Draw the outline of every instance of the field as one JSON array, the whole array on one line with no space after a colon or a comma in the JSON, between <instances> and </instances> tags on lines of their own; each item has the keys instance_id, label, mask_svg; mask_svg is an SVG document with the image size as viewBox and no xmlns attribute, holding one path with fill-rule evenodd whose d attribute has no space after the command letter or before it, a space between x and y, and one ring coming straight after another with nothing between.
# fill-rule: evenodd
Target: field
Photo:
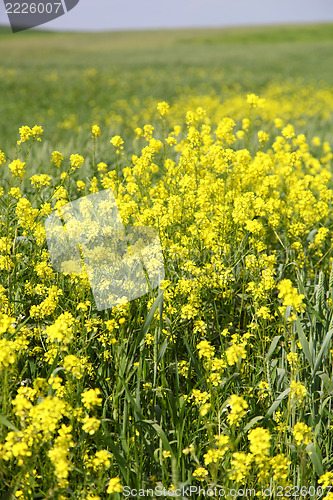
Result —
<instances>
[{"instance_id":1,"label":"field","mask_svg":"<svg viewBox=\"0 0 333 500\"><path fill-rule=\"evenodd\" d=\"M30 31L13 35L5 29L0 30L0 430L0 499L94 500L149 497L212 498L240 499L245 497L333 499L333 345L332 191L333 101L333 24L318 25L81 34L63 34ZM126 295L114 307L98 308L92 281L101 271L85 261L88 240L93 262L109 262L108 242L101 244L100 231L89 203L108 190L113 191L124 228L154 228L162 247L165 275L159 286L128 302ZM64 225L67 204L80 198L88 209L72 235L77 234L80 273L69 256L59 271L47 245L45 220L56 213ZM144 263L147 273L158 265L155 254ZM70 234L68 222L62 234Z\"/></svg>"}]
</instances>

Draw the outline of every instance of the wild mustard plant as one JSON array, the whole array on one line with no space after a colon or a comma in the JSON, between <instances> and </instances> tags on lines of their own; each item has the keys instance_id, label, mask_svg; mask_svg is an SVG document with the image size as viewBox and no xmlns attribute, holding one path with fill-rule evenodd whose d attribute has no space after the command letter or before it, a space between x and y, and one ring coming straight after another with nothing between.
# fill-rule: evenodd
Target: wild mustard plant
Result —
<instances>
[{"instance_id":1,"label":"wild mustard plant","mask_svg":"<svg viewBox=\"0 0 333 500\"><path fill-rule=\"evenodd\" d=\"M246 99L233 95L221 109L213 95L201 100L187 95L172 103L150 103L149 116L139 115L127 129L111 132L104 145L107 129L95 119L88 132L92 147L76 153L50 152L45 170L36 172L29 158L47 135L40 126L22 126L13 153L0 151L0 168L7 172L0 193L1 212L0 227L0 370L1 382L0 456L1 490L23 498L48 490L46 498L68 498L72 490L78 499L121 498L122 486L145 487L191 485L263 488L271 486L275 496L279 486L330 484L329 460L332 453L331 424L331 382L332 276L330 270L332 195L330 164L333 157L329 143L303 134L300 108L294 111L286 99L279 102L273 85L262 98L251 93ZM158 290L103 312L97 310L86 272L75 273L70 261L61 273L53 268L46 243L45 218L71 201L82 197L82 206L88 215L91 208L86 195L112 188L124 225L155 227L162 244L166 275ZM328 96L322 96L315 112L323 115ZM93 224L86 226L87 235L95 235Z\"/></svg>"}]
</instances>

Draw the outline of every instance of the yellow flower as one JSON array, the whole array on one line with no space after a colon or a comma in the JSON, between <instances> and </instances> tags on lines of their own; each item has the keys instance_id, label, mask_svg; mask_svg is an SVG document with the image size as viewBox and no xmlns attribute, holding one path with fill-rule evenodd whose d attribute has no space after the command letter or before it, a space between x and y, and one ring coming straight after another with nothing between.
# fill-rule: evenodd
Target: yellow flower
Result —
<instances>
[{"instance_id":1,"label":"yellow flower","mask_svg":"<svg viewBox=\"0 0 333 500\"><path fill-rule=\"evenodd\" d=\"M48 338L48 341L53 342L61 342L67 344L71 341L73 335L73 331L74 319L70 312L65 312L60 315L53 324L46 327L45 332Z\"/></svg>"},{"instance_id":2,"label":"yellow flower","mask_svg":"<svg viewBox=\"0 0 333 500\"><path fill-rule=\"evenodd\" d=\"M199 412L200 416L206 416L209 411L211 407L211 404L210 403L206 403L204 404L200 407Z\"/></svg>"},{"instance_id":3,"label":"yellow flower","mask_svg":"<svg viewBox=\"0 0 333 500\"><path fill-rule=\"evenodd\" d=\"M95 469L101 466L108 467L109 467L111 463L110 460L111 453L106 450L101 450L96 452L95 456L92 461L93 465Z\"/></svg>"},{"instance_id":4,"label":"yellow flower","mask_svg":"<svg viewBox=\"0 0 333 500\"><path fill-rule=\"evenodd\" d=\"M242 121L242 128L244 132L247 132L249 130L250 124L251 123L249 119L247 118L243 118Z\"/></svg>"},{"instance_id":5,"label":"yellow flower","mask_svg":"<svg viewBox=\"0 0 333 500\"><path fill-rule=\"evenodd\" d=\"M4 153L0 150L0 166L1 164L6 162L6 158Z\"/></svg>"},{"instance_id":6,"label":"yellow flower","mask_svg":"<svg viewBox=\"0 0 333 500\"><path fill-rule=\"evenodd\" d=\"M316 136L315 135L312 139L312 144L317 147L321 145L321 141L320 137Z\"/></svg>"},{"instance_id":7,"label":"yellow flower","mask_svg":"<svg viewBox=\"0 0 333 500\"><path fill-rule=\"evenodd\" d=\"M326 487L333 486L333 472L327 472L321 476L318 481L319 484L322 484L323 487Z\"/></svg>"},{"instance_id":8,"label":"yellow flower","mask_svg":"<svg viewBox=\"0 0 333 500\"><path fill-rule=\"evenodd\" d=\"M97 164L98 170L100 172L106 172L108 169L108 167L106 163L102 162L101 162Z\"/></svg>"},{"instance_id":9,"label":"yellow flower","mask_svg":"<svg viewBox=\"0 0 333 500\"><path fill-rule=\"evenodd\" d=\"M243 344L234 344L229 347L226 351L226 355L228 364L230 366L236 365L235 364L242 359L245 359L246 357L245 343L241 343Z\"/></svg>"},{"instance_id":10,"label":"yellow flower","mask_svg":"<svg viewBox=\"0 0 333 500\"><path fill-rule=\"evenodd\" d=\"M252 93L247 95L247 102L252 108L261 107L264 105L265 101L265 99L260 98L256 95Z\"/></svg>"},{"instance_id":11,"label":"yellow flower","mask_svg":"<svg viewBox=\"0 0 333 500\"><path fill-rule=\"evenodd\" d=\"M166 117L168 115L169 109L169 105L165 102L161 102L157 104L157 109L162 117Z\"/></svg>"},{"instance_id":12,"label":"yellow flower","mask_svg":"<svg viewBox=\"0 0 333 500\"><path fill-rule=\"evenodd\" d=\"M39 136L43 134L43 128L41 126L35 125L31 130L32 135L36 140L40 142L41 140L41 138Z\"/></svg>"},{"instance_id":13,"label":"yellow flower","mask_svg":"<svg viewBox=\"0 0 333 500\"><path fill-rule=\"evenodd\" d=\"M217 441L218 448L216 449L210 449L204 456L205 465L209 465L211 463L217 463L223 458L225 454L228 449L228 445L230 440L228 436L222 435L218 436L216 434L215 438Z\"/></svg>"},{"instance_id":14,"label":"yellow flower","mask_svg":"<svg viewBox=\"0 0 333 500\"><path fill-rule=\"evenodd\" d=\"M31 184L35 187L38 188L45 186L49 186L50 184L51 178L49 175L45 174L42 174L38 175L33 175L30 179Z\"/></svg>"},{"instance_id":15,"label":"yellow flower","mask_svg":"<svg viewBox=\"0 0 333 500\"><path fill-rule=\"evenodd\" d=\"M65 487L68 483L67 481L71 467L71 464L68 457L69 448L74 446L70 432L71 432L72 428L71 426L67 427L63 424L59 432L59 436L56 438L54 447L50 451L49 449L48 455L55 469L55 474L58 481L60 487Z\"/></svg>"},{"instance_id":16,"label":"yellow flower","mask_svg":"<svg viewBox=\"0 0 333 500\"><path fill-rule=\"evenodd\" d=\"M283 137L287 138L291 138L295 137L295 133L294 128L291 124L289 124L283 128L281 134L282 132Z\"/></svg>"},{"instance_id":17,"label":"yellow flower","mask_svg":"<svg viewBox=\"0 0 333 500\"><path fill-rule=\"evenodd\" d=\"M275 118L274 121L275 127L279 129L283 129L282 128L284 125L284 123L282 119L280 118Z\"/></svg>"},{"instance_id":18,"label":"yellow flower","mask_svg":"<svg viewBox=\"0 0 333 500\"><path fill-rule=\"evenodd\" d=\"M16 142L19 145L24 142L28 141L32 135L32 131L30 127L28 126L21 126L19 130L20 136L20 140Z\"/></svg>"},{"instance_id":19,"label":"yellow flower","mask_svg":"<svg viewBox=\"0 0 333 500\"><path fill-rule=\"evenodd\" d=\"M22 196L21 191L19 187L13 187L9 190L8 194L12 196L17 199L20 199Z\"/></svg>"},{"instance_id":20,"label":"yellow flower","mask_svg":"<svg viewBox=\"0 0 333 500\"><path fill-rule=\"evenodd\" d=\"M117 135L111 138L110 142L117 150L123 149L123 146L124 142L122 138L118 135Z\"/></svg>"},{"instance_id":21,"label":"yellow flower","mask_svg":"<svg viewBox=\"0 0 333 500\"><path fill-rule=\"evenodd\" d=\"M201 467L199 467L195 469L195 471L191 474L197 479L203 481L205 477L209 476L208 475L208 471L205 468Z\"/></svg>"},{"instance_id":22,"label":"yellow flower","mask_svg":"<svg viewBox=\"0 0 333 500\"><path fill-rule=\"evenodd\" d=\"M96 418L87 416L83 418L83 424L82 428L84 432L86 432L91 435L95 434L95 432L99 429L100 425L100 421Z\"/></svg>"},{"instance_id":23,"label":"yellow flower","mask_svg":"<svg viewBox=\"0 0 333 500\"><path fill-rule=\"evenodd\" d=\"M204 358L210 359L214 356L215 348L206 340L204 340L197 344L197 348L199 352L199 358L205 357Z\"/></svg>"},{"instance_id":24,"label":"yellow flower","mask_svg":"<svg viewBox=\"0 0 333 500\"><path fill-rule=\"evenodd\" d=\"M143 128L143 133L146 140L147 141L148 141L152 138L153 130L154 132L154 127L152 125L148 124L145 124Z\"/></svg>"},{"instance_id":25,"label":"yellow flower","mask_svg":"<svg viewBox=\"0 0 333 500\"><path fill-rule=\"evenodd\" d=\"M258 139L260 143L261 144L262 144L268 141L269 137L269 134L261 130L259 130L257 136L258 134Z\"/></svg>"},{"instance_id":26,"label":"yellow flower","mask_svg":"<svg viewBox=\"0 0 333 500\"><path fill-rule=\"evenodd\" d=\"M136 135L136 139L138 139L143 136L143 132L142 128L138 127L134 129L134 131Z\"/></svg>"},{"instance_id":27,"label":"yellow flower","mask_svg":"<svg viewBox=\"0 0 333 500\"><path fill-rule=\"evenodd\" d=\"M276 481L283 481L287 479L288 478L289 466L292 462L287 459L287 457L282 454L279 454L272 458L271 457L270 463L273 470L273 479Z\"/></svg>"},{"instance_id":28,"label":"yellow flower","mask_svg":"<svg viewBox=\"0 0 333 500\"><path fill-rule=\"evenodd\" d=\"M63 160L64 159L62 154L61 153L57 151L53 151L51 158L51 162L53 162L58 168L60 167Z\"/></svg>"},{"instance_id":29,"label":"yellow flower","mask_svg":"<svg viewBox=\"0 0 333 500\"><path fill-rule=\"evenodd\" d=\"M298 445L302 444L302 443L306 445L312 440L313 436L313 434L311 428L306 425L306 424L299 422L294 426L293 433L293 434Z\"/></svg>"},{"instance_id":30,"label":"yellow flower","mask_svg":"<svg viewBox=\"0 0 333 500\"><path fill-rule=\"evenodd\" d=\"M68 355L64 357L63 365L64 369L70 372L76 379L80 379L83 377L87 363L85 358L78 358L77 356L73 355Z\"/></svg>"},{"instance_id":31,"label":"yellow flower","mask_svg":"<svg viewBox=\"0 0 333 500\"><path fill-rule=\"evenodd\" d=\"M116 477L110 479L107 490L107 493L110 494L118 492L122 492L123 488L121 484L120 478Z\"/></svg>"},{"instance_id":32,"label":"yellow flower","mask_svg":"<svg viewBox=\"0 0 333 500\"><path fill-rule=\"evenodd\" d=\"M259 427L252 430L248 433L248 438L250 442L250 450L252 454L260 459L264 456L268 456L270 447L270 434L268 430L261 427Z\"/></svg>"},{"instance_id":33,"label":"yellow flower","mask_svg":"<svg viewBox=\"0 0 333 500\"><path fill-rule=\"evenodd\" d=\"M0 339L0 371L4 368L6 368L15 363L16 359L16 345L14 341L12 341L5 339Z\"/></svg>"},{"instance_id":34,"label":"yellow flower","mask_svg":"<svg viewBox=\"0 0 333 500\"><path fill-rule=\"evenodd\" d=\"M97 138L101 134L101 130L99 126L98 125L94 125L93 124L92 129L93 138Z\"/></svg>"},{"instance_id":35,"label":"yellow flower","mask_svg":"<svg viewBox=\"0 0 333 500\"><path fill-rule=\"evenodd\" d=\"M72 168L79 168L83 165L84 161L84 159L81 155L77 154L72 154L70 157L70 163Z\"/></svg>"},{"instance_id":36,"label":"yellow flower","mask_svg":"<svg viewBox=\"0 0 333 500\"><path fill-rule=\"evenodd\" d=\"M84 406L88 409L92 409L94 405L95 406L101 406L102 402L102 400L100 397L101 391L97 388L95 389L90 389L82 393L82 402Z\"/></svg>"},{"instance_id":37,"label":"yellow flower","mask_svg":"<svg viewBox=\"0 0 333 500\"><path fill-rule=\"evenodd\" d=\"M15 175L16 177L23 178L24 177L25 169L24 170L25 164L25 162L20 161L22 160L17 159L17 160L12 161L8 166L14 176Z\"/></svg>"},{"instance_id":38,"label":"yellow flower","mask_svg":"<svg viewBox=\"0 0 333 500\"><path fill-rule=\"evenodd\" d=\"M292 381L290 385L290 392L291 398L296 400L300 402L302 402L305 397L306 397L307 393L307 391L304 385L299 382L293 381Z\"/></svg>"},{"instance_id":39,"label":"yellow flower","mask_svg":"<svg viewBox=\"0 0 333 500\"><path fill-rule=\"evenodd\" d=\"M233 480L237 482L243 482L248 474L252 459L252 454L247 454L243 452L234 452L232 456L231 463L232 468L229 474L229 479Z\"/></svg>"},{"instance_id":40,"label":"yellow flower","mask_svg":"<svg viewBox=\"0 0 333 500\"><path fill-rule=\"evenodd\" d=\"M247 402L241 397L236 395L231 395L228 401L228 405L232 408L231 409L228 416L227 417L228 422L229 420L230 425L236 424L237 426L239 423L239 421L246 413L248 406Z\"/></svg>"},{"instance_id":41,"label":"yellow flower","mask_svg":"<svg viewBox=\"0 0 333 500\"><path fill-rule=\"evenodd\" d=\"M195 402L195 404L200 405L206 403L210 396L208 392L205 391L201 392L200 390L194 389L192 391L192 396Z\"/></svg>"},{"instance_id":42,"label":"yellow flower","mask_svg":"<svg viewBox=\"0 0 333 500\"><path fill-rule=\"evenodd\" d=\"M298 354L294 352L291 352L287 354L287 360L291 367L293 368L297 368L299 365L299 361Z\"/></svg>"},{"instance_id":43,"label":"yellow flower","mask_svg":"<svg viewBox=\"0 0 333 500\"><path fill-rule=\"evenodd\" d=\"M278 297L283 299L283 306L288 307L286 306L291 306L298 312L302 311L304 295L302 294L298 294L297 289L292 287L292 282L288 279L283 279L277 286L279 293Z\"/></svg>"}]
</instances>

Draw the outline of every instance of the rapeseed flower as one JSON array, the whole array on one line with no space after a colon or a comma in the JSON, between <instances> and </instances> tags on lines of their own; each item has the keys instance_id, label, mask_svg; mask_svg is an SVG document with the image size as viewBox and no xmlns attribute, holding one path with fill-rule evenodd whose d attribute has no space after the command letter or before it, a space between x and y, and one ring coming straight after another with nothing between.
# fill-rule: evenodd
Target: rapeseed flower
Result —
<instances>
[{"instance_id":1,"label":"rapeseed flower","mask_svg":"<svg viewBox=\"0 0 333 500\"><path fill-rule=\"evenodd\" d=\"M95 453L94 459L93 457L92 462L92 464L95 470L99 468L99 467L103 467L108 468L111 464L110 458L111 456L110 452L106 450L100 450Z\"/></svg>"},{"instance_id":2,"label":"rapeseed flower","mask_svg":"<svg viewBox=\"0 0 333 500\"><path fill-rule=\"evenodd\" d=\"M251 430L248 434L248 438L250 442L250 450L255 459L262 460L264 456L268 456L269 453L271 436L268 430L261 427Z\"/></svg>"},{"instance_id":3,"label":"rapeseed flower","mask_svg":"<svg viewBox=\"0 0 333 500\"><path fill-rule=\"evenodd\" d=\"M88 390L83 392L81 398L82 398L82 402L85 408L90 409L91 409L95 406L101 406L102 402L102 400L100 396L101 393L99 389L90 389Z\"/></svg>"},{"instance_id":4,"label":"rapeseed flower","mask_svg":"<svg viewBox=\"0 0 333 500\"><path fill-rule=\"evenodd\" d=\"M294 381L291 381L290 388L290 395L292 399L296 400L301 403L307 395L307 391L305 387L302 383Z\"/></svg>"},{"instance_id":5,"label":"rapeseed flower","mask_svg":"<svg viewBox=\"0 0 333 500\"><path fill-rule=\"evenodd\" d=\"M81 155L77 154L73 154L71 155L70 156L70 163L72 168L75 169L79 168L83 165L84 161L84 159Z\"/></svg>"},{"instance_id":6,"label":"rapeseed flower","mask_svg":"<svg viewBox=\"0 0 333 500\"><path fill-rule=\"evenodd\" d=\"M30 127L28 126L21 126L19 130L20 136L20 140L16 142L19 145L24 142L28 141L32 135L32 131Z\"/></svg>"},{"instance_id":7,"label":"rapeseed flower","mask_svg":"<svg viewBox=\"0 0 333 500\"><path fill-rule=\"evenodd\" d=\"M231 408L229 413L227 417L228 422L232 425L239 425L239 423L240 419L244 417L246 413L248 407L248 403L245 400L245 399L240 396L234 395L233 393L228 400L228 405Z\"/></svg>"},{"instance_id":8,"label":"rapeseed flower","mask_svg":"<svg viewBox=\"0 0 333 500\"><path fill-rule=\"evenodd\" d=\"M333 472L326 472L325 474L321 475L317 482L320 484L322 484L323 487L328 487L333 486Z\"/></svg>"},{"instance_id":9,"label":"rapeseed flower","mask_svg":"<svg viewBox=\"0 0 333 500\"><path fill-rule=\"evenodd\" d=\"M101 130L99 126L98 125L94 125L92 126L92 130L93 138L96 139L99 135L100 137L101 131Z\"/></svg>"},{"instance_id":10,"label":"rapeseed flower","mask_svg":"<svg viewBox=\"0 0 333 500\"><path fill-rule=\"evenodd\" d=\"M236 481L238 483L243 483L248 474L250 469L252 459L252 455L244 452L235 452L232 454L231 465L231 470L229 473L229 479Z\"/></svg>"},{"instance_id":11,"label":"rapeseed flower","mask_svg":"<svg viewBox=\"0 0 333 500\"><path fill-rule=\"evenodd\" d=\"M41 174L39 175L35 175L30 178L30 181L33 186L37 188L39 188L45 186L49 186L50 184L51 178L49 175L45 174Z\"/></svg>"},{"instance_id":12,"label":"rapeseed flower","mask_svg":"<svg viewBox=\"0 0 333 500\"><path fill-rule=\"evenodd\" d=\"M291 465L291 461L287 459L286 455L280 454L279 454L272 458L271 458L270 462L273 472L273 479L277 482L285 481L288 477L289 467Z\"/></svg>"},{"instance_id":13,"label":"rapeseed flower","mask_svg":"<svg viewBox=\"0 0 333 500\"><path fill-rule=\"evenodd\" d=\"M4 152L0 150L0 166L1 164L6 162L6 157L4 153L2 153Z\"/></svg>"},{"instance_id":14,"label":"rapeseed flower","mask_svg":"<svg viewBox=\"0 0 333 500\"><path fill-rule=\"evenodd\" d=\"M202 481L208 476L208 472L205 468L201 467L198 467L193 471L192 476L198 480Z\"/></svg>"},{"instance_id":15,"label":"rapeseed flower","mask_svg":"<svg viewBox=\"0 0 333 500\"><path fill-rule=\"evenodd\" d=\"M61 153L57 151L53 151L51 158L51 162L55 164L57 168L61 168L60 167L64 158L62 154Z\"/></svg>"},{"instance_id":16,"label":"rapeseed flower","mask_svg":"<svg viewBox=\"0 0 333 500\"><path fill-rule=\"evenodd\" d=\"M118 156L118 167L115 171L109 161L97 163L98 174L79 180L71 176L83 163L81 154L70 156L70 168L56 176L31 173L30 181L17 187L0 188L5 215L0 220L0 269L5 278L0 289L0 366L9 394L4 412L16 430L7 429L0 445L0 456L21 481L16 495L27 496L28 488L37 489L26 470L35 467L41 473L36 456L48 456L51 462L50 481L55 495L63 495L56 490L74 484L84 483L81 469L93 478L93 489L83 486L79 498L102 498L107 484L105 468L111 468L109 477L121 472L122 446L116 456L96 448L105 446L102 432L94 439L101 426L102 393L97 388L103 373L103 395L110 392L105 410L110 414L112 432L128 421L126 438L129 454L140 443L143 451L155 428L136 428L133 405L123 404L133 390L145 419L151 419L149 408L164 402L165 383L177 378L177 405L186 402L190 417L184 424L185 443L194 443L183 450L183 462L196 461L193 479L265 484L269 474L276 484L288 484L289 466L299 467L299 453L289 457L279 453L298 414L294 402L303 403L306 415L314 399L307 378L307 371L295 349L302 349L290 325L281 325L275 298L278 289L282 313L291 308L293 320L312 299L312 288L306 302L294 284L296 266L306 275L305 288L316 286L316 269L323 272L324 284L328 283L330 232L332 151L328 141L314 140L295 130L303 127L300 120L307 110L276 99L273 88L264 108L259 96L248 96L249 107L239 95L222 108L216 98L207 97L205 109L192 95L172 105L156 102L142 114L136 112L128 129L146 142L130 142L129 155ZM147 299L97 315L86 274L60 273L51 267L48 252L44 250L45 232L41 220L83 192L92 193L102 189L113 188L123 224L158 228L169 278L162 285L164 306L153 315L151 329L141 338L139 350L131 350L132 335L139 331L154 301L153 290ZM280 401L279 411L272 414L276 424L244 431L246 421L265 414L278 394L290 388L290 395ZM83 231L92 241L100 235L88 199L82 197L82 210L87 221ZM294 425L293 434L296 444L305 446L312 438L312 430L301 423ZM41 130L22 128L22 142L38 140ZM123 380L128 352L134 354L125 383L128 394L116 381ZM125 147L124 140L118 135L110 140L119 153ZM168 116L168 121L136 126L156 117L156 106L162 118ZM326 315L331 299L324 293L319 314ZM30 168L28 155L24 167L10 169L17 178ZM104 123L122 126L121 116L114 113ZM61 168L63 154L53 151L51 163ZM305 472L310 464L305 448L301 454ZM262 360L270 353L263 368L254 362L256 353ZM147 271L154 267L153 253L148 253ZM67 126L76 126L77 117L67 117ZM96 141L100 131L96 124L90 131ZM172 436L175 421L172 417L167 423ZM188 112L180 125L174 125L187 108ZM231 368L245 359L238 374ZM29 387L32 368L38 376ZM237 440L235 426L243 436L249 439ZM115 493L119 478L108 486ZM73 422L73 429L64 429L64 422ZM328 396L326 384L318 398ZM24 374L24 380L17 379L18 367ZM91 86L94 71L85 77ZM95 255L103 255L105 248L99 247ZM0 151L0 164L8 157ZM138 387L132 373L142 379ZM71 270L70 260L62 270ZM185 349L181 336L189 341ZM318 446L325 450L319 435ZM95 370L91 360L101 365ZM124 101L120 109L130 108ZM250 405L251 417L245 418ZM154 330L160 339L154 342ZM278 110L281 119L274 119Z\"/></svg>"},{"instance_id":17,"label":"rapeseed flower","mask_svg":"<svg viewBox=\"0 0 333 500\"><path fill-rule=\"evenodd\" d=\"M198 353L199 351L199 356L200 358L204 358L211 359L214 355L215 348L207 340L203 340L197 345Z\"/></svg>"},{"instance_id":18,"label":"rapeseed flower","mask_svg":"<svg viewBox=\"0 0 333 500\"><path fill-rule=\"evenodd\" d=\"M123 149L123 145L124 143L123 139L119 136L115 135L110 141L110 142L117 150L118 151L122 149Z\"/></svg>"},{"instance_id":19,"label":"rapeseed flower","mask_svg":"<svg viewBox=\"0 0 333 500\"><path fill-rule=\"evenodd\" d=\"M73 331L74 319L71 313L67 312L61 314L56 320L53 324L46 327L45 332L47 336L49 342L53 342L68 343L72 340L73 335Z\"/></svg>"},{"instance_id":20,"label":"rapeseed flower","mask_svg":"<svg viewBox=\"0 0 333 500\"><path fill-rule=\"evenodd\" d=\"M311 428L309 427L305 424L301 422L299 422L294 426L293 433L294 437L298 445L304 444L307 445L313 438L313 434Z\"/></svg>"},{"instance_id":21,"label":"rapeseed flower","mask_svg":"<svg viewBox=\"0 0 333 500\"><path fill-rule=\"evenodd\" d=\"M5 368L7 368L14 364L16 360L17 356L16 351L16 345L14 341L12 341L5 339L0 339L0 371Z\"/></svg>"},{"instance_id":22,"label":"rapeseed flower","mask_svg":"<svg viewBox=\"0 0 333 500\"><path fill-rule=\"evenodd\" d=\"M95 434L98 429L99 429L100 425L100 420L94 417L85 416L82 421L83 424L82 428L84 432L86 432L91 435Z\"/></svg>"},{"instance_id":23,"label":"rapeseed flower","mask_svg":"<svg viewBox=\"0 0 333 500\"><path fill-rule=\"evenodd\" d=\"M25 177L24 176L25 171L25 167L26 163L21 161L20 159L16 159L18 160L13 160L8 166L14 176L21 178Z\"/></svg>"},{"instance_id":24,"label":"rapeseed flower","mask_svg":"<svg viewBox=\"0 0 333 500\"><path fill-rule=\"evenodd\" d=\"M165 102L164 101L157 104L157 109L161 116L162 117L166 117L168 115L169 111L169 105Z\"/></svg>"},{"instance_id":25,"label":"rapeseed flower","mask_svg":"<svg viewBox=\"0 0 333 500\"><path fill-rule=\"evenodd\" d=\"M108 494L116 493L119 492L119 493L123 491L123 488L119 477L113 477L115 478L111 478L108 484L107 493Z\"/></svg>"}]
</instances>

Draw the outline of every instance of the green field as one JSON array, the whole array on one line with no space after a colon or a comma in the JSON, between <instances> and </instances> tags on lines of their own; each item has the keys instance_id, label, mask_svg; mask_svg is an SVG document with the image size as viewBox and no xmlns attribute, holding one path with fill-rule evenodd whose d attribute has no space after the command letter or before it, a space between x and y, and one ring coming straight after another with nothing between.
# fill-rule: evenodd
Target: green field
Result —
<instances>
[{"instance_id":1,"label":"green field","mask_svg":"<svg viewBox=\"0 0 333 500\"><path fill-rule=\"evenodd\" d=\"M31 31L14 34L0 28L0 498L6 500L99 500L143 497L150 488L150 498L159 498L161 489L179 491L199 487L218 491L213 498L242 499L248 487L267 500L299 498L332 500L333 476L333 383L333 255L333 24L318 25L68 34ZM101 225L110 212L109 203L89 204L112 191L124 226L153 228L159 240L144 254L144 236L123 246L121 230L111 234L123 250L110 264L110 243ZM138 283L130 272L137 257L152 283L161 247L166 279L133 300L126 300ZM52 261L44 222L50 214L60 215L58 257ZM78 199L83 213L70 221L63 206ZM127 249L131 280L120 273ZM114 307L97 308L96 293L104 297ZM73 245L79 257L60 253ZM123 292L115 298L114 284Z\"/></svg>"},{"instance_id":2,"label":"green field","mask_svg":"<svg viewBox=\"0 0 333 500\"><path fill-rule=\"evenodd\" d=\"M235 91L244 96L249 92L262 92L273 82L280 86L291 80L326 88L333 85L333 24L322 25L249 28L156 31L83 34L39 33L31 31L15 34L0 32L1 70L1 112L0 134L2 146L6 146L21 125L36 122L47 127L47 139L54 138L52 142L64 139L64 135L60 133L57 124L73 113L77 116L77 123L84 124L95 119L97 109L107 113L117 108L117 101L124 99L131 103L135 96L143 105L147 99L165 100L171 103L180 95L189 92L196 95L213 94L223 99ZM83 74L90 68L96 69L96 74L85 78ZM59 78L51 80L55 72Z\"/></svg>"}]
</instances>

